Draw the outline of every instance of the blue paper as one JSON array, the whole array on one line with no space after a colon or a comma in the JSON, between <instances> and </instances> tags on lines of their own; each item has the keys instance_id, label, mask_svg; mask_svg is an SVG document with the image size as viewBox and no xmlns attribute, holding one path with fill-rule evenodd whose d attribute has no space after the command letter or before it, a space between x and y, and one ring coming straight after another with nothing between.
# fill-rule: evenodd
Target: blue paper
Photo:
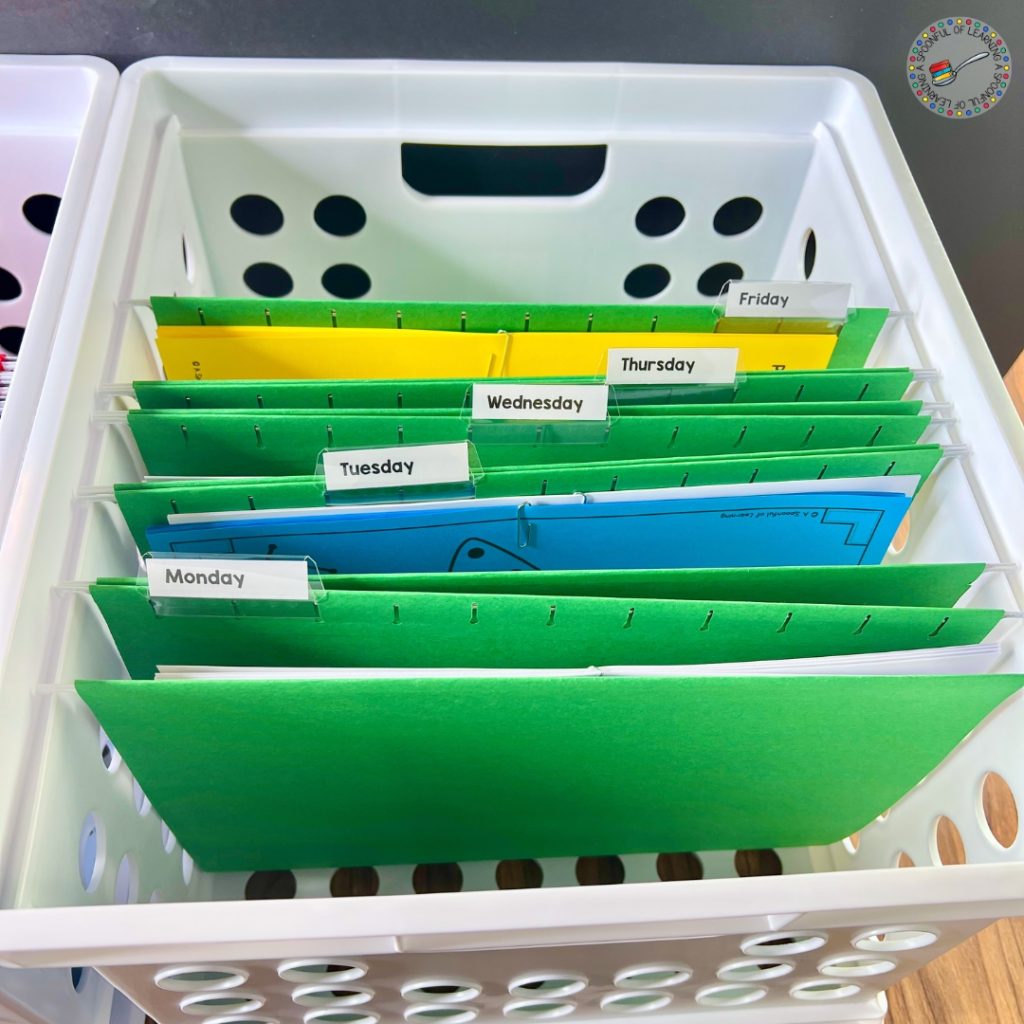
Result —
<instances>
[{"instance_id":1,"label":"blue paper","mask_svg":"<svg viewBox=\"0 0 1024 1024\"><path fill-rule=\"evenodd\" d=\"M399 509L252 520L226 520L150 527L146 534L153 552L310 556L322 572L374 573L466 571L879 564L911 501L899 493L818 493L808 494L543 505L518 502L467 508Z\"/></svg>"}]
</instances>

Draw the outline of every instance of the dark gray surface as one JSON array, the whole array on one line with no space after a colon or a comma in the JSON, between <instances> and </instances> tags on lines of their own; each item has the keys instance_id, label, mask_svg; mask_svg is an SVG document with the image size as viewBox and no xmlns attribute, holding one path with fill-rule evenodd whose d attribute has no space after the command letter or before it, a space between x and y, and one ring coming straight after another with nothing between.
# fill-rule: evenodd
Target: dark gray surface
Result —
<instances>
[{"instance_id":1,"label":"dark gray surface","mask_svg":"<svg viewBox=\"0 0 1024 1024\"><path fill-rule=\"evenodd\" d=\"M1005 36L1014 58L1024 57L1024 0L981 0L975 9L924 0L706 0L688 3L667 0L243 0L0 0L0 51L32 53L88 53L103 56L122 67L145 56L168 55L640 61L694 63L831 64L861 71L876 85L930 211L1001 369L1005 370L1021 350L1024 338L1016 323L1024 263L1024 82L1014 82L1001 106L977 120L948 123L919 107L906 84L904 60L914 35L940 17L962 15L987 19Z\"/></svg>"}]
</instances>

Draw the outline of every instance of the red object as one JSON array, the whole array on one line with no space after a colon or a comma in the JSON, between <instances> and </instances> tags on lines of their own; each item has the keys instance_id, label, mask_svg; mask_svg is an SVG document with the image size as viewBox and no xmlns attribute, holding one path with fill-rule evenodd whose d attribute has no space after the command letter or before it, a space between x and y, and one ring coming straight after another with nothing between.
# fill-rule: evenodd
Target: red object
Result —
<instances>
[{"instance_id":1,"label":"red object","mask_svg":"<svg viewBox=\"0 0 1024 1024\"><path fill-rule=\"evenodd\" d=\"M948 60L944 60L929 66L929 71L934 75L941 71L951 67L951 62Z\"/></svg>"}]
</instances>

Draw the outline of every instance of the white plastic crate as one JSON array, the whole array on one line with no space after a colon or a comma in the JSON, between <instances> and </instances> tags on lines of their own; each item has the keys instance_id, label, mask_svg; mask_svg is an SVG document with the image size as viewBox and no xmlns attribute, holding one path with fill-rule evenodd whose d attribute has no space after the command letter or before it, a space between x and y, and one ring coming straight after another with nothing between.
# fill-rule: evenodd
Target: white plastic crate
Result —
<instances>
[{"instance_id":1,"label":"white plastic crate","mask_svg":"<svg viewBox=\"0 0 1024 1024\"><path fill-rule=\"evenodd\" d=\"M94 417L107 407L100 385L156 376L149 294L246 295L245 271L258 262L283 267L300 297L324 297L327 267L355 265L370 279L369 298L624 302L624 280L636 266L658 263L672 279L655 301L699 302L698 279L713 264L735 263L748 279L793 279L813 260L812 279L853 282L856 303L898 309L875 348L872 363L937 369L940 377L918 385L918 396L952 406L933 438L967 449L944 462L915 502L909 541L893 560L981 560L996 566L965 600L979 606L1021 608L1024 435L871 87L855 74L834 69L159 59L136 65L123 78L31 443L32 464L44 467L25 490L40 519L3 553L0 620L7 628L0 694L0 777L21 780L0 790L3 872L0 960L14 965L93 964L163 1024L207 1016L210 1022L431 1020L492 1022L514 1016L615 1020L641 1011L653 1018L806 1022L882 1020L885 987L1001 915L1024 912L1024 837L1001 846L983 818L982 789L990 772L1024 795L1024 699L1011 700L855 844L734 855L734 851L542 862L543 887L497 892L498 865L210 876L197 871L158 818L69 686L75 678L123 676L121 661L91 604L58 583L135 572L138 558L116 510L75 494L137 477L137 460L126 438ZM597 184L572 196L425 196L402 180L402 142L607 146ZM660 238L635 227L636 210L659 195L677 198L687 213L680 228ZM349 236L323 230L314 211L330 195L353 198L365 212L365 227ZM268 234L249 233L232 220L232 204L246 194L271 200L283 222ZM761 203L758 224L734 236L715 231L715 211L740 196ZM941 867L935 833L945 815L959 828L969 866ZM1010 621L1002 627L1001 670L1024 669L1021 636ZM344 812L345 781L325 786L325 813ZM583 888L575 883L594 869L625 884ZM782 876L736 877L753 860ZM295 899L247 901L247 893L295 893ZM332 894L377 886L377 895L331 899ZM919 867L897 870L901 853Z\"/></svg>"},{"instance_id":2,"label":"white plastic crate","mask_svg":"<svg viewBox=\"0 0 1024 1024\"><path fill-rule=\"evenodd\" d=\"M16 373L0 378L4 410L0 418L0 542L14 497L22 459L46 370L72 256L113 100L118 74L109 63L92 57L0 55L0 274L0 349L8 354L20 350ZM93 1024L108 1014L113 990L90 971L77 968L23 972L0 969L0 1020Z\"/></svg>"},{"instance_id":3,"label":"white plastic crate","mask_svg":"<svg viewBox=\"0 0 1024 1024\"><path fill-rule=\"evenodd\" d=\"M0 420L0 540L13 501L29 430L50 357L51 347L75 244L107 124L117 80L117 71L107 62L90 57L0 55L0 259L0 351L20 354ZM7 379L0 382L0 394L7 389Z\"/></svg>"}]
</instances>

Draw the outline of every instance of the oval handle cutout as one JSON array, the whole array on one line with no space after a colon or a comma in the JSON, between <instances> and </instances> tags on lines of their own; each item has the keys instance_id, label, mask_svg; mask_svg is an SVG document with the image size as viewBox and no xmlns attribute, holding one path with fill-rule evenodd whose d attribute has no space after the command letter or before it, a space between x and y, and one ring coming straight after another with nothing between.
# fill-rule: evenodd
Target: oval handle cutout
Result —
<instances>
[{"instance_id":1,"label":"oval handle cutout","mask_svg":"<svg viewBox=\"0 0 1024 1024\"><path fill-rule=\"evenodd\" d=\"M404 143L401 147L402 177L413 190L429 196L562 197L579 195L594 187L603 176L607 157L607 145L475 145Z\"/></svg>"}]
</instances>

